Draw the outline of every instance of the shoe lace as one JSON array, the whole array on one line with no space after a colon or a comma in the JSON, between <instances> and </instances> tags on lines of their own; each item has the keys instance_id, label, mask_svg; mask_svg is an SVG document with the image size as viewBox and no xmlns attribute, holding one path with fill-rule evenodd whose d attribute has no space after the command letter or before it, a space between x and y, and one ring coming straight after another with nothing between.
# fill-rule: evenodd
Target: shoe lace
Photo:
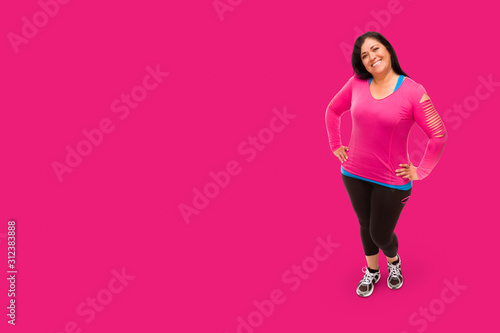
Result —
<instances>
[{"instance_id":1,"label":"shoe lace","mask_svg":"<svg viewBox=\"0 0 500 333\"><path fill-rule=\"evenodd\" d=\"M399 278L400 274L400 270L399 270L398 266L390 263L388 263L389 271L389 278L395 277L393 278Z\"/></svg>"},{"instance_id":2,"label":"shoe lace","mask_svg":"<svg viewBox=\"0 0 500 333\"><path fill-rule=\"evenodd\" d=\"M367 285L371 284L374 279L375 279L376 275L376 273L371 273L366 266L361 270L365 273L363 274L365 274L362 280L361 279L361 284L363 284Z\"/></svg>"}]
</instances>

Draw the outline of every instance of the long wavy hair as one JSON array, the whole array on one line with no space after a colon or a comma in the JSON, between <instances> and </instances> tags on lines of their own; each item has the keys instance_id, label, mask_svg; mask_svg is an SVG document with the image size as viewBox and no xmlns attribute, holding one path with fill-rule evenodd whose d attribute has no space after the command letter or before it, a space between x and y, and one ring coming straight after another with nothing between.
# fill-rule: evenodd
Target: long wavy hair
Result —
<instances>
[{"instance_id":1,"label":"long wavy hair","mask_svg":"<svg viewBox=\"0 0 500 333\"><path fill-rule=\"evenodd\" d=\"M387 39L381 34L375 31L368 31L357 38L354 45L352 55L352 66L355 74L362 80L366 80L374 76L367 71L362 61L361 56L361 47L364 42L366 38L370 37L375 39L385 46L391 56L391 62L392 68L395 73L409 77L406 73L402 70L397 57L394 49Z\"/></svg>"}]
</instances>

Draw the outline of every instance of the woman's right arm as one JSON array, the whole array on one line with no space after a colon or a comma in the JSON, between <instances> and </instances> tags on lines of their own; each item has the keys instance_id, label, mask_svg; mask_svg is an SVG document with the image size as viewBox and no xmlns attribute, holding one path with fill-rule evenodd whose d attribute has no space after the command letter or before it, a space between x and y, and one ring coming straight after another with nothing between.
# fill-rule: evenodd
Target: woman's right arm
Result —
<instances>
[{"instance_id":1,"label":"woman's right arm","mask_svg":"<svg viewBox=\"0 0 500 333\"><path fill-rule=\"evenodd\" d=\"M351 109L352 91L352 86L354 75L353 75L342 88L333 98L327 107L325 117L327 133L328 135L330 148L333 153L338 149L342 147L340 131L341 115L345 112Z\"/></svg>"}]
</instances>

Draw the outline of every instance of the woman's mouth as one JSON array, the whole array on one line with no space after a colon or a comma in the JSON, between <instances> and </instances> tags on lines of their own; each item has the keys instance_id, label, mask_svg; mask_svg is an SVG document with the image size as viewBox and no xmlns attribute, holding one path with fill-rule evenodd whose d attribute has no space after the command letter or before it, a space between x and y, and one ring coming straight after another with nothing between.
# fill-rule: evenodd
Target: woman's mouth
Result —
<instances>
[{"instance_id":1,"label":"woman's mouth","mask_svg":"<svg viewBox=\"0 0 500 333\"><path fill-rule=\"evenodd\" d=\"M376 62L371 66L373 67L377 67L379 64L380 66L381 60L380 60Z\"/></svg>"}]
</instances>

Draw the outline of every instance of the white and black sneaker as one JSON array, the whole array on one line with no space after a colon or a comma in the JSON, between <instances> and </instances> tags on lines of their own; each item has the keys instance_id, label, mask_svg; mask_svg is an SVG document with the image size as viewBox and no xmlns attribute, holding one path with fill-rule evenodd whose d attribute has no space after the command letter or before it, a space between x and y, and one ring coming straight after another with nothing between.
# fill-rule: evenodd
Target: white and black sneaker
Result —
<instances>
[{"instance_id":1,"label":"white and black sneaker","mask_svg":"<svg viewBox=\"0 0 500 333\"><path fill-rule=\"evenodd\" d=\"M388 287L391 289L400 289L403 284L403 277L401 269L401 261L398 253L398 259L394 262L393 263L387 262L389 273L387 281Z\"/></svg>"},{"instance_id":2,"label":"white and black sneaker","mask_svg":"<svg viewBox=\"0 0 500 333\"><path fill-rule=\"evenodd\" d=\"M369 268L365 266L362 270L365 274L363 278L359 283L357 287L357 294L362 297L366 297L370 296L373 292L375 283L377 283L381 277L380 273L380 269L379 269L375 272L370 272Z\"/></svg>"}]
</instances>

